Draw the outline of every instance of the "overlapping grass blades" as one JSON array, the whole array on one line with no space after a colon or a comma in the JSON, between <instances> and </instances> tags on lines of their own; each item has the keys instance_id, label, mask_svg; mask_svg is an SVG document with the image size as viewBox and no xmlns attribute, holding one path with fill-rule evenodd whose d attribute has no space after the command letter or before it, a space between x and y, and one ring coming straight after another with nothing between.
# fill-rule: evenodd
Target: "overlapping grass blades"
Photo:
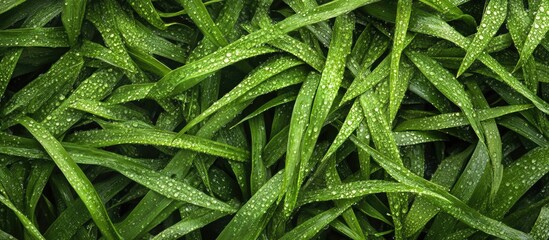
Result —
<instances>
[{"instance_id":1,"label":"overlapping grass blades","mask_svg":"<svg viewBox=\"0 0 549 240\"><path fill-rule=\"evenodd\" d=\"M0 0L0 239L468 239L547 239L549 235L549 122L547 116L549 112L549 1L509 0L393 0L281 0L167 0Z\"/></svg>"}]
</instances>

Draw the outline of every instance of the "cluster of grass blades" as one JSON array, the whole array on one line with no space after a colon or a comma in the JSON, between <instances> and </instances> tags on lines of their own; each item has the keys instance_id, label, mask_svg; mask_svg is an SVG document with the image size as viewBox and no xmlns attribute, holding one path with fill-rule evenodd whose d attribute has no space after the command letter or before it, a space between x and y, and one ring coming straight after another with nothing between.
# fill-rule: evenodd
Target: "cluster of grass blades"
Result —
<instances>
[{"instance_id":1,"label":"cluster of grass blades","mask_svg":"<svg viewBox=\"0 0 549 240\"><path fill-rule=\"evenodd\" d=\"M0 0L0 239L222 239L434 239L549 239L549 0L156 0Z\"/></svg>"}]
</instances>

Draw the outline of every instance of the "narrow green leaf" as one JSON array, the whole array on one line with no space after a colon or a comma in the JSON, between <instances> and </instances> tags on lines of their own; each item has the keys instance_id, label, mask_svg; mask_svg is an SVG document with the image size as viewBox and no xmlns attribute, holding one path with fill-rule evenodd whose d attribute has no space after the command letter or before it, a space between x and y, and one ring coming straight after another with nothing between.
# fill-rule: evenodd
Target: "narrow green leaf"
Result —
<instances>
[{"instance_id":1,"label":"narrow green leaf","mask_svg":"<svg viewBox=\"0 0 549 240\"><path fill-rule=\"evenodd\" d=\"M287 141L284 177L280 194L280 199L285 193L284 206L286 214L289 214L293 209L296 203L298 194L297 179L301 162L302 148L303 148L302 144L303 140L311 114L311 109L313 104L313 100L320 81L320 76L316 74L311 73L304 82L296 99L292 113L288 133L284 134L284 131L279 131L281 132L274 137L281 136ZM275 142L274 146L278 145L274 140L278 138L274 138L271 142ZM267 145L265 149L268 149Z\"/></svg>"},{"instance_id":2,"label":"narrow green leaf","mask_svg":"<svg viewBox=\"0 0 549 240\"><path fill-rule=\"evenodd\" d=\"M4 8L0 9L0 14L1 14L8 11L9 10L19 5L20 4L25 2L27 0L2 0L1 2L0 0L0 5L4 6L2 7Z\"/></svg>"},{"instance_id":3,"label":"narrow green leaf","mask_svg":"<svg viewBox=\"0 0 549 240\"><path fill-rule=\"evenodd\" d=\"M153 26L159 29L166 29L167 26L161 18L158 12L155 8L151 0L130 0L128 1L131 7L142 17L149 23Z\"/></svg>"},{"instance_id":4,"label":"narrow green leaf","mask_svg":"<svg viewBox=\"0 0 549 240\"><path fill-rule=\"evenodd\" d=\"M488 45L493 37L496 33L505 20L507 15L507 0L494 0L488 2L483 16L480 25L474 38L468 45L466 50L467 52L463 59L458 71L457 76L462 75L471 65L476 59L485 49Z\"/></svg>"},{"instance_id":5,"label":"narrow green leaf","mask_svg":"<svg viewBox=\"0 0 549 240\"><path fill-rule=\"evenodd\" d=\"M253 118L249 121L251 137L251 167L250 186L252 195L256 193L268 180L268 171L265 165L264 161L264 157L262 156L263 150L267 140L265 122L262 114Z\"/></svg>"},{"instance_id":6,"label":"narrow green leaf","mask_svg":"<svg viewBox=\"0 0 549 240\"><path fill-rule=\"evenodd\" d=\"M165 146L180 148L222 157L237 161L248 161L249 157L248 151L200 137L189 135L182 135L177 138L175 133L153 129L135 128L128 128L124 129L114 129L96 130L80 132L73 134L67 140L73 142L86 146L101 147L127 143L134 144L145 144Z\"/></svg>"},{"instance_id":7,"label":"narrow green leaf","mask_svg":"<svg viewBox=\"0 0 549 240\"><path fill-rule=\"evenodd\" d=\"M536 240L540 240L549 238L549 206L545 204L545 206L541 208L540 212L536 221L530 232L530 235Z\"/></svg>"},{"instance_id":8,"label":"narrow green leaf","mask_svg":"<svg viewBox=\"0 0 549 240\"><path fill-rule=\"evenodd\" d=\"M85 204L94 221L107 239L121 239L121 238L110 219L103 203L89 180L78 166L72 159L60 143L38 123L28 117L24 117L19 120L21 124L27 128L40 143L52 158L77 193Z\"/></svg>"},{"instance_id":9,"label":"narrow green leaf","mask_svg":"<svg viewBox=\"0 0 549 240\"><path fill-rule=\"evenodd\" d=\"M49 47L53 48L64 47L68 47L69 45L66 33L62 28L56 27L50 27L48 28L20 28L16 29L0 30L0 47Z\"/></svg>"},{"instance_id":10,"label":"narrow green leaf","mask_svg":"<svg viewBox=\"0 0 549 240\"><path fill-rule=\"evenodd\" d=\"M284 240L297 239L308 239L313 238L316 233L317 233L335 219L348 209L353 203L353 200L345 204L331 209L323 212L319 214L314 217L309 219L290 231L280 238Z\"/></svg>"},{"instance_id":11,"label":"narrow green leaf","mask_svg":"<svg viewBox=\"0 0 549 240\"><path fill-rule=\"evenodd\" d=\"M315 96L312 106L308 125L302 142L302 146L299 164L299 170L296 185L296 193L298 192L305 178L308 174L310 169L309 163L318 139L320 132L329 113L331 107L340 87L343 77L346 59L351 50L352 36L352 30L354 27L353 15L346 14L337 17L335 23L332 34L332 38L326 62ZM291 197L291 203L295 198ZM291 210L292 205L288 206Z\"/></svg>"},{"instance_id":12,"label":"narrow green leaf","mask_svg":"<svg viewBox=\"0 0 549 240\"><path fill-rule=\"evenodd\" d=\"M38 229L32 222L32 221L27 218L24 213L17 209L17 207L12 203L2 194L0 194L0 202L6 206L15 213L18 218L21 222L29 234L36 239L45 240L45 239L42 235Z\"/></svg>"},{"instance_id":13,"label":"narrow green leaf","mask_svg":"<svg viewBox=\"0 0 549 240\"><path fill-rule=\"evenodd\" d=\"M520 50L520 59L516 66L519 67L525 63L531 56L537 46L542 40L546 35L549 30L549 2L545 1L540 1L539 7L537 10L529 32L524 43L524 44Z\"/></svg>"},{"instance_id":14,"label":"narrow green leaf","mask_svg":"<svg viewBox=\"0 0 549 240\"><path fill-rule=\"evenodd\" d=\"M524 155L514 162L508 167L504 169L503 178L498 194L491 210L491 215L497 218L502 218L527 190L549 171L549 158L546 157L549 152L549 148L545 147L538 147ZM529 166L526 169L525 166Z\"/></svg>"},{"instance_id":15,"label":"narrow green leaf","mask_svg":"<svg viewBox=\"0 0 549 240\"><path fill-rule=\"evenodd\" d=\"M179 134L183 134L184 133L202 121L221 108L232 102L269 78L283 71L301 64L303 63L296 59L290 57L282 56L283 57L274 58L259 67L231 91L214 103L207 109L198 116L192 120L181 130Z\"/></svg>"},{"instance_id":16,"label":"narrow green leaf","mask_svg":"<svg viewBox=\"0 0 549 240\"><path fill-rule=\"evenodd\" d=\"M249 226L253 226L257 224L261 221L266 221L263 218L267 211L276 200L279 194L283 179L283 172L281 171L275 175L255 194L243 205L231 220L224 228L223 230L217 238L219 240L228 240L237 238L248 234L257 235L253 233L259 233L263 229L249 228Z\"/></svg>"},{"instance_id":17,"label":"narrow green leaf","mask_svg":"<svg viewBox=\"0 0 549 240\"><path fill-rule=\"evenodd\" d=\"M461 112L456 112L454 113L447 113L429 117L405 120L395 127L395 131L416 130L437 130L454 127L465 126L469 124L465 115ZM532 105L511 105L509 106L495 107L488 109L479 109L476 113L480 121L484 121L500 117L509 114L526 110L532 108Z\"/></svg>"},{"instance_id":18,"label":"narrow green leaf","mask_svg":"<svg viewBox=\"0 0 549 240\"><path fill-rule=\"evenodd\" d=\"M226 213L220 212L211 211L211 212L205 214L197 217L189 218L182 220L179 222L164 230L151 239L154 240L167 239L176 239L182 237L186 235L192 231L196 230L226 215Z\"/></svg>"},{"instance_id":19,"label":"narrow green leaf","mask_svg":"<svg viewBox=\"0 0 549 240\"><path fill-rule=\"evenodd\" d=\"M391 68L389 85L390 85L389 113L389 119L393 120L395 116L398 109L398 101L397 101L399 94L398 86L402 85L406 86L408 84L401 84L400 81L404 81L399 78L399 69L401 57L402 52L406 45L405 43L407 34L409 20L412 10L412 0L399 0L397 6L396 23L394 36L393 43L393 47L391 53L391 62L390 66Z\"/></svg>"},{"instance_id":20,"label":"narrow green leaf","mask_svg":"<svg viewBox=\"0 0 549 240\"><path fill-rule=\"evenodd\" d=\"M430 201L446 211L453 216L471 227L476 228L485 232L504 239L532 239L529 235L511 228L500 222L492 219L481 214L449 193L438 185L432 183L422 178L415 175L408 170L398 166L394 161L370 147L362 143L354 137L352 137L353 142L359 147L367 151L373 156L377 163L381 165L390 175L402 183L407 185L419 187L427 191L431 191L440 197L429 197Z\"/></svg>"},{"instance_id":21,"label":"narrow green leaf","mask_svg":"<svg viewBox=\"0 0 549 240\"><path fill-rule=\"evenodd\" d=\"M484 133L481 127L478 117L473 109L473 105L469 97L460 83L454 78L450 72L441 66L434 60L420 53L411 51L407 51L406 54L410 59L435 87L447 97L451 101L457 105L464 113L481 142L485 142Z\"/></svg>"},{"instance_id":22,"label":"narrow green leaf","mask_svg":"<svg viewBox=\"0 0 549 240\"><path fill-rule=\"evenodd\" d=\"M82 24L85 14L87 0L65 0L64 2L62 14L61 19L68 37L68 39L71 45L75 45L81 30Z\"/></svg>"}]
</instances>

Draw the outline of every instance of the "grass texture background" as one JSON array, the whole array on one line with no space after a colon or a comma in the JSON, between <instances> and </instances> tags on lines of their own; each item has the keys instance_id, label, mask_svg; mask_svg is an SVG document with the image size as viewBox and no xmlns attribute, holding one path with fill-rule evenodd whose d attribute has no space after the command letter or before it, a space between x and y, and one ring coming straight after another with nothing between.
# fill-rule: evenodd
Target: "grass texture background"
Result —
<instances>
[{"instance_id":1,"label":"grass texture background","mask_svg":"<svg viewBox=\"0 0 549 240\"><path fill-rule=\"evenodd\" d=\"M243 239L549 239L549 36L549 0L163 0L0 0L0 239Z\"/></svg>"}]
</instances>

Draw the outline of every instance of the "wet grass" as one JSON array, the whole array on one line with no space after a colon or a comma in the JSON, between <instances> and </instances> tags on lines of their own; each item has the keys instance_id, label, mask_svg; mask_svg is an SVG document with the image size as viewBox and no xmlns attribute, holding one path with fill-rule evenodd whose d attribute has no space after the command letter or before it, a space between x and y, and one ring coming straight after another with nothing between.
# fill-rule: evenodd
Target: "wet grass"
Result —
<instances>
[{"instance_id":1,"label":"wet grass","mask_svg":"<svg viewBox=\"0 0 549 240\"><path fill-rule=\"evenodd\" d=\"M221 1L179 0L157 1L143 0L5 0L0 2L0 239L428 239L549 239L549 230L549 40L549 0L502 0L480 1L454 0L346 0L324 1L302 0L225 0Z\"/></svg>"}]
</instances>

